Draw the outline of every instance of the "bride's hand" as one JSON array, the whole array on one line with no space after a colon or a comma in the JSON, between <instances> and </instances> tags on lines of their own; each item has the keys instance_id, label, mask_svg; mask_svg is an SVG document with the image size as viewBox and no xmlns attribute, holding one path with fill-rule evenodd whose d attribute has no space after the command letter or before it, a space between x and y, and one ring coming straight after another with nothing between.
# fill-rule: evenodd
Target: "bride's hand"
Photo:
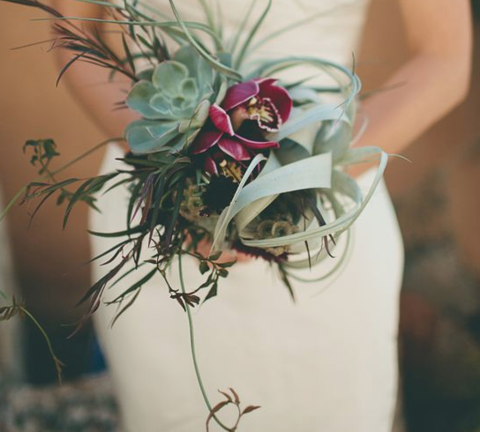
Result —
<instances>
[{"instance_id":1,"label":"bride's hand","mask_svg":"<svg viewBox=\"0 0 480 432\"><path fill-rule=\"evenodd\" d=\"M228 251L223 251L221 257L215 262L222 263L235 261L238 262L244 262L248 261L253 258L243 253L232 250ZM202 241L197 247L198 252L205 257L209 255L211 247L211 243L207 241Z\"/></svg>"}]
</instances>

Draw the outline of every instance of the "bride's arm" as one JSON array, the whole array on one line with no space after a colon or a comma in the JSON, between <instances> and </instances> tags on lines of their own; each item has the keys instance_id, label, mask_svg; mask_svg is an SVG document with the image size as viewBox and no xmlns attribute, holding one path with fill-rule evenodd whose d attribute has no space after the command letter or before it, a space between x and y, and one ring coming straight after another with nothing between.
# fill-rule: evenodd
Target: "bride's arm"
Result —
<instances>
[{"instance_id":1,"label":"bride's arm","mask_svg":"<svg viewBox=\"0 0 480 432\"><path fill-rule=\"evenodd\" d=\"M78 60L67 72L62 79L67 84L74 95L76 100L80 103L91 118L109 138L122 137L125 127L134 120L138 118L134 112L128 109L115 109L117 103L124 101L126 93L131 86L129 79L116 74L112 81L110 77L110 71ZM65 16L96 18L103 18L102 13L103 9L95 5L81 2L60 0L56 0L55 7ZM121 40L113 34L109 36L107 30L110 30L103 24L95 24L100 32L104 32L110 47L121 52ZM60 49L56 51L59 64L62 67L72 59L73 55L69 50ZM82 23L81 25L88 29L88 24Z\"/></svg>"},{"instance_id":2,"label":"bride's arm","mask_svg":"<svg viewBox=\"0 0 480 432\"><path fill-rule=\"evenodd\" d=\"M472 37L470 5L468 0L399 0L404 21L409 47L412 54L409 61L393 74L386 83L385 87L403 83L399 88L372 96L363 103L363 110L369 119L369 126L357 145L378 146L390 153L400 154L404 148L451 110L465 98L468 91L471 66L471 55Z\"/></svg>"},{"instance_id":3,"label":"bride's arm","mask_svg":"<svg viewBox=\"0 0 480 432\"><path fill-rule=\"evenodd\" d=\"M399 0L403 16L411 54L410 60L394 73L386 83L386 87L400 83L406 83L398 89L375 94L363 103L363 110L371 123L357 145L379 146L390 153L401 153L409 144L463 100L468 91L472 45L470 8L468 0ZM71 89L90 115L111 138L121 136L126 125L136 117L130 110L113 110L114 104L124 99L129 83L118 75L114 82L109 82L109 72L87 64L78 62L66 75ZM57 1L64 15L98 17L101 12L96 6L84 3ZM71 54L62 50L58 56L63 64L71 58Z\"/></svg>"}]
</instances>

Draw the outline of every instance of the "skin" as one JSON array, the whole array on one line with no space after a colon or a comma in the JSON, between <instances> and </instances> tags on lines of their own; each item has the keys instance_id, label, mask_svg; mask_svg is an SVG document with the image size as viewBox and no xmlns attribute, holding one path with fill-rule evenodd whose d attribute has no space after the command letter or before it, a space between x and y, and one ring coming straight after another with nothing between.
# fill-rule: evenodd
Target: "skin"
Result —
<instances>
[{"instance_id":1,"label":"skin","mask_svg":"<svg viewBox=\"0 0 480 432\"><path fill-rule=\"evenodd\" d=\"M364 101L362 110L369 120L369 126L358 142L357 146L377 146L392 154L401 154L408 145L464 100L468 92L471 66L472 34L470 5L468 0L398 0L402 16L410 54L409 59L388 78L383 87L395 86L399 83L405 84L394 90L376 93ZM129 83L120 79L108 85L98 86L99 82L108 82L108 72L84 64L78 65L67 74L68 82L77 99L108 136L121 136L125 126L137 117L128 110L112 111L112 106L124 97L123 90L128 89ZM101 17L101 12L96 6L74 2L58 1L57 7L67 16ZM363 165L352 168L352 174L358 176L370 167ZM71 54L59 51L59 60L63 65L71 58Z\"/></svg>"},{"instance_id":2,"label":"skin","mask_svg":"<svg viewBox=\"0 0 480 432\"><path fill-rule=\"evenodd\" d=\"M378 93L365 101L362 106L362 110L369 120L369 127L358 142L359 146L378 146L391 154L401 154L406 148L411 143L442 118L465 99L468 93L471 67L472 35L470 4L465 0L453 2L449 0L424 0L420 2L413 0L399 0L409 50L411 54L409 60L390 76L382 87L386 88L403 84L395 90ZM358 174L366 169L360 166L354 173Z\"/></svg>"}]
</instances>

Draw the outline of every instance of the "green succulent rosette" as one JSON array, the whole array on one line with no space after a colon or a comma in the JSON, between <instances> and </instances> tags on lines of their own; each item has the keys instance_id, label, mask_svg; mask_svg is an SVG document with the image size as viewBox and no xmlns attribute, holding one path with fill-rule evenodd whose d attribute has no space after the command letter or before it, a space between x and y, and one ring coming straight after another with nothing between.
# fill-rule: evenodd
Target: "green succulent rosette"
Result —
<instances>
[{"instance_id":1,"label":"green succulent rosette","mask_svg":"<svg viewBox=\"0 0 480 432\"><path fill-rule=\"evenodd\" d=\"M157 65L154 69L143 72L142 79L133 86L128 95L126 102L127 106L140 114L144 118L130 124L127 128L125 134L130 148L133 153L138 155L149 154L172 149L179 150L190 143L196 136L207 119L212 99L218 94L220 79L215 79L214 72L207 62L190 46L184 46L177 51L172 60L165 61Z\"/></svg>"}]
</instances>

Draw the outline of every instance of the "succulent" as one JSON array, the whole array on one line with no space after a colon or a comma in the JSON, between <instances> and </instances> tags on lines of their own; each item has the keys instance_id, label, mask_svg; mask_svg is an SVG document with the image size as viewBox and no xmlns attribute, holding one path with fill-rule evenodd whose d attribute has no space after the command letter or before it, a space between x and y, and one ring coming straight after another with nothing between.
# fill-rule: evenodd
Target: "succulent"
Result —
<instances>
[{"instance_id":1,"label":"succulent","mask_svg":"<svg viewBox=\"0 0 480 432\"><path fill-rule=\"evenodd\" d=\"M144 154L153 153L171 148L180 149L191 142L196 136L208 117L212 99L215 95L214 86L214 74L211 68L198 54L191 46L185 46L179 49L172 60L163 61L152 70L144 72L141 80L134 85L128 95L126 102L127 106L140 114L144 118L130 124L126 130L126 137L131 150L135 154Z\"/></svg>"}]
</instances>

